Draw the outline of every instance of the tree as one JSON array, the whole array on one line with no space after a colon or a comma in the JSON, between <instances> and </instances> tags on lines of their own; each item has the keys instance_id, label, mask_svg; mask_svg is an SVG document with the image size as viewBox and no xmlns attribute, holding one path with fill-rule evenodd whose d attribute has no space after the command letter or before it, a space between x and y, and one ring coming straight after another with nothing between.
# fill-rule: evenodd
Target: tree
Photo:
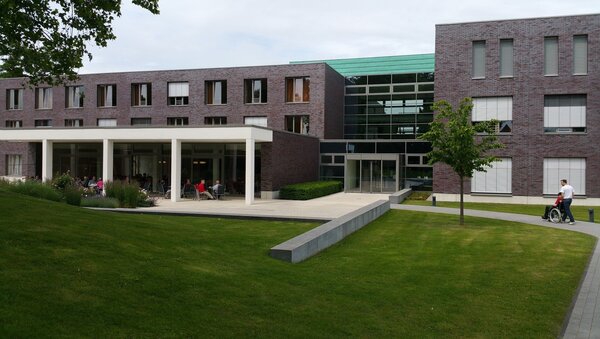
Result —
<instances>
[{"instance_id":1,"label":"tree","mask_svg":"<svg viewBox=\"0 0 600 339\"><path fill-rule=\"evenodd\" d=\"M441 162L450 166L459 177L460 181L460 225L464 225L464 179L472 177L475 171L486 171L486 167L498 158L487 153L488 151L504 147L498 140L496 134L497 120L486 121L475 124L471 124L472 101L469 97L462 100L457 110L453 110L452 106L446 101L442 100L435 103L433 107L434 111L438 112L430 126L430 130L420 137L432 143L432 151L428 152L429 164Z\"/></svg>"},{"instance_id":2,"label":"tree","mask_svg":"<svg viewBox=\"0 0 600 339\"><path fill-rule=\"evenodd\" d=\"M121 15L121 0L0 0L0 74L5 77L28 77L31 85L42 83L54 85L77 79L77 70L83 66L83 57L93 58L88 48L93 44L103 47L107 46L107 41L116 39L111 25L114 18ZM146 9L154 14L159 14L158 0L131 0L134 4Z\"/></svg>"}]
</instances>

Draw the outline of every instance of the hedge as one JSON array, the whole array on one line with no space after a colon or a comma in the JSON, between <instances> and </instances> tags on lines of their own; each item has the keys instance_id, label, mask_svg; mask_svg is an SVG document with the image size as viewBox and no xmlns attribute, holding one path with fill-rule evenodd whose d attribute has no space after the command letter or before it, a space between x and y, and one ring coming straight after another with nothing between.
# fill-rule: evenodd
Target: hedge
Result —
<instances>
[{"instance_id":1,"label":"hedge","mask_svg":"<svg viewBox=\"0 0 600 339\"><path fill-rule=\"evenodd\" d=\"M297 200L307 200L339 192L342 190L342 182L338 181L317 181L315 182L308 182L289 185L285 186L280 189L280 199Z\"/></svg>"}]
</instances>

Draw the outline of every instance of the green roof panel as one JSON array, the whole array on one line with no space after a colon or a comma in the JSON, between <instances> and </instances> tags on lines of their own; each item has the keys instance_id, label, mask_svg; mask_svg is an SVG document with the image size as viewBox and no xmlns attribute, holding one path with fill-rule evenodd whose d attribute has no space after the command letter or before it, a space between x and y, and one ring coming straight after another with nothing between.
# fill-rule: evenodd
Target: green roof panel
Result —
<instances>
[{"instance_id":1,"label":"green roof panel","mask_svg":"<svg viewBox=\"0 0 600 339\"><path fill-rule=\"evenodd\" d=\"M392 56L357 58L325 60L301 61L293 61L289 64L326 63L342 75L347 77L352 76L386 74L419 73L422 72L434 72L434 53L429 54L423 54Z\"/></svg>"}]
</instances>

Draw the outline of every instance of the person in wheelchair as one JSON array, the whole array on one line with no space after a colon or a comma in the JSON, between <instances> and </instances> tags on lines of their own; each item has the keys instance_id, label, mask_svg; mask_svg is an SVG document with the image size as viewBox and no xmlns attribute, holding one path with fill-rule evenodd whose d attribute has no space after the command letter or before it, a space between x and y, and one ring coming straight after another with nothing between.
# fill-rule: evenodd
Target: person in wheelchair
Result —
<instances>
[{"instance_id":1,"label":"person in wheelchair","mask_svg":"<svg viewBox=\"0 0 600 339\"><path fill-rule=\"evenodd\" d=\"M562 194L559 193L557 198L554 204L545 206L545 211L543 217L542 215L542 219L550 221L554 221L553 220L549 220L551 212L554 209L558 209L560 213L559 216L560 219L560 214L564 213L564 208L562 204Z\"/></svg>"}]
</instances>

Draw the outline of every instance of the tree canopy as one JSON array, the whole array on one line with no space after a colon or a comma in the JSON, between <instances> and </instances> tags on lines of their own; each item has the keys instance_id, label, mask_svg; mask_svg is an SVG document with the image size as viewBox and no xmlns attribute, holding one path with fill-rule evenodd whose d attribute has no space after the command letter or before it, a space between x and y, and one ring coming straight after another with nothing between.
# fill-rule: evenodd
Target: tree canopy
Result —
<instances>
[{"instance_id":1,"label":"tree canopy","mask_svg":"<svg viewBox=\"0 0 600 339\"><path fill-rule=\"evenodd\" d=\"M30 84L46 83L52 85L63 83L77 78L77 70L83 66L83 58L87 56L91 61L92 55L89 49L93 44L104 48L108 41L116 38L112 29L112 21L121 14L121 0L106 0L102 1L82 0L0 0L0 74L4 77L29 77ZM159 14L158 0L132 0L133 3L155 14Z\"/></svg>"},{"instance_id":2,"label":"tree canopy","mask_svg":"<svg viewBox=\"0 0 600 339\"><path fill-rule=\"evenodd\" d=\"M488 151L503 147L496 135L497 120L483 121L472 125L471 116L473 106L471 98L466 98L460 101L458 109L454 110L448 102L443 100L436 102L433 107L437 113L430 126L430 130L420 137L432 143L432 150L428 154L430 164L441 162L449 165L460 178L460 225L464 224L464 209L463 204L464 180L473 176L475 171L486 171L486 167L496 160L495 156L488 154Z\"/></svg>"}]
</instances>

